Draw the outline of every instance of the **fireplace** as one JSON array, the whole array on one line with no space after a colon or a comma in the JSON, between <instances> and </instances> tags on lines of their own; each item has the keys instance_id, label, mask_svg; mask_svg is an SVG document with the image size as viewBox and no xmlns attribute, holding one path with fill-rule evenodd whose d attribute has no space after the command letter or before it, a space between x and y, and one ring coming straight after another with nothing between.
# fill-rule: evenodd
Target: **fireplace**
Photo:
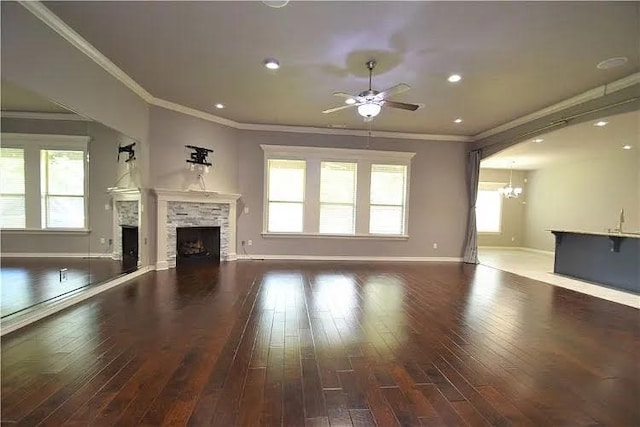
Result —
<instances>
[{"instance_id":1,"label":"fireplace","mask_svg":"<svg viewBox=\"0 0 640 427\"><path fill-rule=\"evenodd\" d=\"M124 272L129 272L135 270L138 264L138 226L132 226L122 225L122 234L121 238L122 244L122 268Z\"/></svg>"},{"instance_id":2,"label":"fireplace","mask_svg":"<svg viewBox=\"0 0 640 427\"><path fill-rule=\"evenodd\" d=\"M154 189L153 193L157 196L157 235L156 270L163 270L177 267L177 229L195 227L219 227L219 256L220 262L236 260L236 204L241 195L208 191L189 191L162 189Z\"/></svg>"},{"instance_id":3,"label":"fireplace","mask_svg":"<svg viewBox=\"0 0 640 427\"><path fill-rule=\"evenodd\" d=\"M207 227L193 226L191 227L176 227L176 265L182 265L192 263L220 263L220 226Z\"/></svg>"}]
</instances>

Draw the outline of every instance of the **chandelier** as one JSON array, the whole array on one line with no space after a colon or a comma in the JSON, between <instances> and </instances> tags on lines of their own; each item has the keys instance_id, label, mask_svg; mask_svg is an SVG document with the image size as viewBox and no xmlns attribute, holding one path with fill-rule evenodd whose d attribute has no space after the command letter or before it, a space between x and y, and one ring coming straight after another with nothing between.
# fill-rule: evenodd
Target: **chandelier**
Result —
<instances>
[{"instance_id":1,"label":"chandelier","mask_svg":"<svg viewBox=\"0 0 640 427\"><path fill-rule=\"evenodd\" d=\"M508 185L498 190L500 194L501 194L506 198L518 198L520 194L522 194L523 189L520 187L514 187L512 183L513 167L513 161L510 170L510 176Z\"/></svg>"}]
</instances>

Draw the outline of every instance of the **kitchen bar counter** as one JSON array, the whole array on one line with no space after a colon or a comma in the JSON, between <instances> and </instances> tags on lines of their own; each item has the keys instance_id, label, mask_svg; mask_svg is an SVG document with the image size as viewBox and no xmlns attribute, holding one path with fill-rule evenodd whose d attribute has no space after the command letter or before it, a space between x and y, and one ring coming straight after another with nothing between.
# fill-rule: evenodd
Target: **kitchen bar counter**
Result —
<instances>
[{"instance_id":1,"label":"kitchen bar counter","mask_svg":"<svg viewBox=\"0 0 640 427\"><path fill-rule=\"evenodd\" d=\"M594 232L575 230L550 230L556 237L554 272L573 277L640 294L640 234L633 233L601 232Z\"/></svg>"}]
</instances>

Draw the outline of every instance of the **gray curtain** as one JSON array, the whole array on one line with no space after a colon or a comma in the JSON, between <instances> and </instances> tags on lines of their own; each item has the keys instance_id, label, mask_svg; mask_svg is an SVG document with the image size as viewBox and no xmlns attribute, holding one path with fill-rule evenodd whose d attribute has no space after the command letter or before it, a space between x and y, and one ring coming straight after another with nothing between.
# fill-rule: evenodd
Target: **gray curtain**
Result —
<instances>
[{"instance_id":1,"label":"gray curtain","mask_svg":"<svg viewBox=\"0 0 640 427\"><path fill-rule=\"evenodd\" d=\"M466 171L469 212L468 213L467 232L463 260L465 263L478 264L478 252L477 235L475 207L478 188L479 174L481 155L481 150L473 150L468 155Z\"/></svg>"}]
</instances>

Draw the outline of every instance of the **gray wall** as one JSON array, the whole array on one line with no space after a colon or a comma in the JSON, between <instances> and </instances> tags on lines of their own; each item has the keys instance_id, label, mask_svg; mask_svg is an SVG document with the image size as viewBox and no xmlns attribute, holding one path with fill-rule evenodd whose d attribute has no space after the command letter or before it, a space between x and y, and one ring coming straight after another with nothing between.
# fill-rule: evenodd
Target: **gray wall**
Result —
<instances>
[{"instance_id":1,"label":"gray wall","mask_svg":"<svg viewBox=\"0 0 640 427\"><path fill-rule=\"evenodd\" d=\"M518 199L509 199L503 198L502 211L502 224L500 233L478 233L478 246L484 246L509 247L518 247L523 246L524 240L524 221L525 209L528 196L528 189L525 180L527 173L524 171L517 171L513 170L513 184L523 188L523 193ZM480 182L495 182L507 184L509 181L510 170L486 169L480 169Z\"/></svg>"},{"instance_id":2,"label":"gray wall","mask_svg":"<svg viewBox=\"0 0 640 427\"><path fill-rule=\"evenodd\" d=\"M624 207L626 220L624 230L640 232L640 160L637 149L632 150L621 150L609 156L567 163L530 172L528 176L528 192L525 216L525 246L537 249L550 251L554 250L554 239L551 233L545 230L556 228L561 229L603 232L616 226L620 209Z\"/></svg>"},{"instance_id":3,"label":"gray wall","mask_svg":"<svg viewBox=\"0 0 640 427\"><path fill-rule=\"evenodd\" d=\"M211 149L215 152L209 155L209 160L213 163L213 167L208 174L204 174L205 185L207 190L231 193L236 193L238 189L238 154L235 129L158 107L151 107L150 114L150 128L149 135L151 148L150 157L150 184L151 188L175 189L186 190L193 189L200 190L198 172L189 170L186 161L190 152L184 145L192 145Z\"/></svg>"},{"instance_id":4,"label":"gray wall","mask_svg":"<svg viewBox=\"0 0 640 427\"><path fill-rule=\"evenodd\" d=\"M91 118L143 142L147 139L148 123L148 104L134 93L16 2L2 2L0 6L1 10L1 45L2 57L1 70L3 78L64 106L71 110Z\"/></svg>"},{"instance_id":5,"label":"gray wall","mask_svg":"<svg viewBox=\"0 0 640 427\"><path fill-rule=\"evenodd\" d=\"M369 148L379 150L415 152L411 167L408 233L410 237L408 241L337 239L333 238L263 238L261 234L263 225L263 201L264 157L260 144L346 148L366 148L366 138L359 137L250 131L238 131L238 155L239 191L242 195L241 204L249 208L249 214L239 214L238 225L238 253L242 252L240 241L252 239L254 245L245 247L250 254L269 255L322 255L345 256L418 257L461 257L466 228L467 206L465 183L465 165L466 145L461 143L413 141L373 138ZM433 249L433 243L438 243L438 249Z\"/></svg>"},{"instance_id":6,"label":"gray wall","mask_svg":"<svg viewBox=\"0 0 640 427\"><path fill-rule=\"evenodd\" d=\"M108 241L112 236L112 210L105 210L105 205L110 205L111 199L105 190L115 184L118 171L116 160L118 143L125 138L120 133L98 123L91 122L8 119L4 118L1 122L3 132L72 135L87 135L91 137L88 148L91 160L89 166L89 190L88 194L89 208L88 224L91 231L89 235L40 233L36 234L9 232L2 232L2 252L9 253L86 253L111 253L111 248L106 244L100 244L100 238L104 237Z\"/></svg>"}]
</instances>

